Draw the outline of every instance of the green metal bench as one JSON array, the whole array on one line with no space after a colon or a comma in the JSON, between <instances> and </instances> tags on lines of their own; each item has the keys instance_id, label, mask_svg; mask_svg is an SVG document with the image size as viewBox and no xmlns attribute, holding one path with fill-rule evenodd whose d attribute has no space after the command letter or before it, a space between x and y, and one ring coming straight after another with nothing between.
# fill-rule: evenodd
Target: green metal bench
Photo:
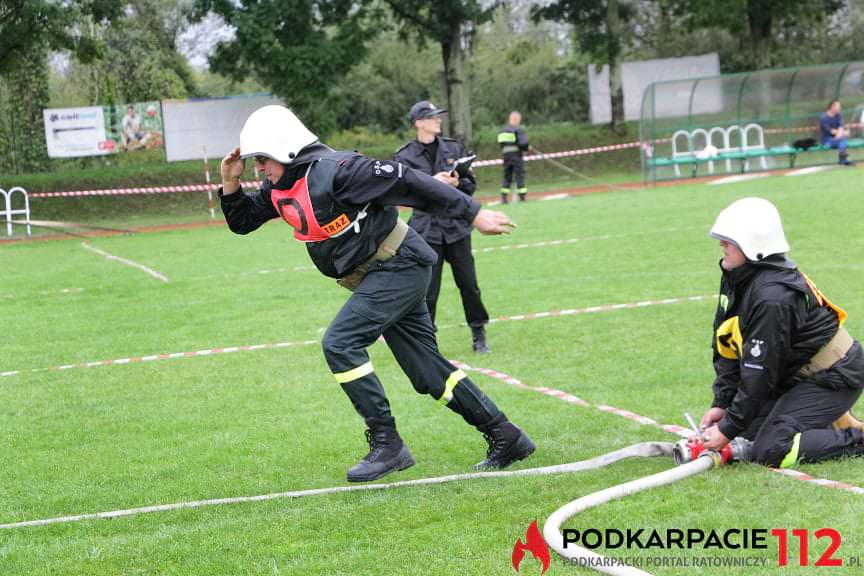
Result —
<instances>
[{"instance_id":1,"label":"green metal bench","mask_svg":"<svg viewBox=\"0 0 864 576\"><path fill-rule=\"evenodd\" d=\"M648 166L654 168L688 165L692 165L692 174L695 178L698 165L702 163L715 162L726 160L739 160L740 173L745 173L747 169L747 160L764 157L789 156L789 167L794 168L798 155L810 152L828 151L833 150L830 146L819 144L806 149L796 148L787 144L775 147L721 152L713 156L698 156L694 154L680 155L676 157L658 157L647 159ZM848 139L847 144L848 148L864 148L864 139Z\"/></svg>"}]
</instances>

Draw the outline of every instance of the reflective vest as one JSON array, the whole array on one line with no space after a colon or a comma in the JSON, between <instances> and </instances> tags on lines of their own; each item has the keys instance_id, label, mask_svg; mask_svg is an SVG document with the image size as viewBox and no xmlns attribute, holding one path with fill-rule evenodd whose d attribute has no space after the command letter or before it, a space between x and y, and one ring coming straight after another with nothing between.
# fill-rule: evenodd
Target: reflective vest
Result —
<instances>
[{"instance_id":1,"label":"reflective vest","mask_svg":"<svg viewBox=\"0 0 864 576\"><path fill-rule=\"evenodd\" d=\"M331 155L323 156L310 163L303 177L297 180L290 189L271 188L271 200L277 212L294 230L294 238L305 243L321 242L341 236L352 230L356 233L360 233L360 223L367 215L368 204L359 209L355 207L345 209L334 202L332 195L334 177L338 167L352 157L354 153L336 153Z\"/></svg>"}]
</instances>

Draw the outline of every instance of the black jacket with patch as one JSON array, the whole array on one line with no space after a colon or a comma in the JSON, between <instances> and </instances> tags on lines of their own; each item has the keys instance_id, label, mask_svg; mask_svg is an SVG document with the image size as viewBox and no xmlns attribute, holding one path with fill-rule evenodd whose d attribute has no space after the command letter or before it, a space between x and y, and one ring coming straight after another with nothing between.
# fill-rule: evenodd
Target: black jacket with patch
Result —
<instances>
[{"instance_id":1,"label":"black jacket with patch","mask_svg":"<svg viewBox=\"0 0 864 576\"><path fill-rule=\"evenodd\" d=\"M429 175L451 170L455 161L467 155L463 147L457 140L436 136L438 144L434 160L428 156L422 143L415 139L401 147L394 156L394 160ZM419 233L430 244L450 244L469 236L472 230L470 222L444 214L435 214L423 209L415 209L408 224ZM457 190L467 197L473 196L476 189L476 181L473 172L469 171L466 176L460 176Z\"/></svg>"},{"instance_id":2,"label":"black jacket with patch","mask_svg":"<svg viewBox=\"0 0 864 576\"><path fill-rule=\"evenodd\" d=\"M276 184L265 180L261 188L252 193L238 192L226 195L219 189L222 210L230 229L237 234L247 234L271 219L280 218L271 198L271 189L288 189L312 167L308 175L309 182L321 176L325 166L320 160L337 162L330 189L317 200L318 204L313 206L315 213L338 212L353 214L366 207L367 216L359 224L359 232L351 230L340 236L306 244L309 254L317 268L328 277L340 278L350 274L356 266L371 258L380 244L393 228L398 217L397 206L409 206L463 222L469 227L480 208L477 201L421 172L393 162L374 160L355 153L337 152L322 144L315 144L303 149ZM399 252L415 254L417 260L427 264L435 263L437 256L416 233L409 231Z\"/></svg>"},{"instance_id":3,"label":"black jacket with patch","mask_svg":"<svg viewBox=\"0 0 864 576\"><path fill-rule=\"evenodd\" d=\"M776 398L804 379L798 372L836 333L839 327L838 314L828 304L825 298L784 255L776 255L759 262L749 262L731 271L723 271L717 312L715 317L713 347L716 378L713 385L714 399L712 406L724 408L727 412L719 424L720 430L729 440L742 433L756 417L766 401ZM826 386L837 387L850 384L825 381ZM833 377L828 370L823 380Z\"/></svg>"}]
</instances>

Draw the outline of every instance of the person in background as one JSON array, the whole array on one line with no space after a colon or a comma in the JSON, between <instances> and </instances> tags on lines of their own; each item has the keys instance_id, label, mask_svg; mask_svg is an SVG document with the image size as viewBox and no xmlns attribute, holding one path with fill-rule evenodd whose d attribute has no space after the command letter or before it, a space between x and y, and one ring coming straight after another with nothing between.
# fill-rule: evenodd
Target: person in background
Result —
<instances>
[{"instance_id":1,"label":"person in background","mask_svg":"<svg viewBox=\"0 0 864 576\"><path fill-rule=\"evenodd\" d=\"M516 183L518 196L520 201L525 201L527 196L527 188L525 184L523 153L529 149L529 143L524 131L521 127L522 118L520 112L512 111L509 115L508 122L501 130L498 135L497 140L500 146L503 163L503 177L501 191L501 200L504 205L508 203L514 176Z\"/></svg>"},{"instance_id":2,"label":"person in background","mask_svg":"<svg viewBox=\"0 0 864 576\"><path fill-rule=\"evenodd\" d=\"M437 253L438 259L433 267L431 279L426 298L427 305L434 325L444 262L449 263L461 297L465 319L471 329L473 350L478 353L490 353L486 338L485 326L489 321L489 315L482 301L471 244L472 225L462 219L415 209L409 223ZM469 169L462 172L454 171L454 163L467 155L459 141L441 136L441 115L447 111L437 107L428 101L420 101L410 108L409 118L417 137L397 150L394 160L431 176L467 197L472 197L476 188L475 176Z\"/></svg>"},{"instance_id":3,"label":"person in background","mask_svg":"<svg viewBox=\"0 0 864 576\"><path fill-rule=\"evenodd\" d=\"M848 130L845 128L841 111L841 103L837 100L832 100L829 104L824 113L820 116L820 140L821 144L826 145L838 150L839 164L844 165L852 165L848 158L847 146Z\"/></svg>"}]
</instances>

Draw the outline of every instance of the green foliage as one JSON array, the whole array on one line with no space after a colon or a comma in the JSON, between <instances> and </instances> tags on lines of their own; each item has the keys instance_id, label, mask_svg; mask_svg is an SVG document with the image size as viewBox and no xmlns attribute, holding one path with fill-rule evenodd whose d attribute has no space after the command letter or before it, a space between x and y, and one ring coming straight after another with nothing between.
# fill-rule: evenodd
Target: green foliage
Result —
<instances>
[{"instance_id":1,"label":"green foliage","mask_svg":"<svg viewBox=\"0 0 864 576\"><path fill-rule=\"evenodd\" d=\"M198 0L197 5L199 18L210 10L223 17L226 22L236 28L235 40L219 44L210 62L213 70L239 82L251 75L278 95L319 133L325 134L335 128L337 115L332 94L334 88L357 62L362 61L367 51L366 45L378 32L378 13L368 1L338 0L243 0L238 3L222 0Z\"/></svg>"},{"instance_id":2,"label":"green foliage","mask_svg":"<svg viewBox=\"0 0 864 576\"><path fill-rule=\"evenodd\" d=\"M49 168L45 143L44 124L42 110L47 105L49 96L47 56L47 46L43 43L31 44L29 49L32 60L28 66L15 68L0 78L0 172L19 174L31 172L42 172Z\"/></svg>"},{"instance_id":3,"label":"green foliage","mask_svg":"<svg viewBox=\"0 0 864 576\"><path fill-rule=\"evenodd\" d=\"M474 53L471 85L472 93L472 116L476 125L485 127L503 125L510 110L518 110L523 113L525 122L533 125L557 122L579 122L587 120L588 108L585 73L588 62L581 54L568 54L562 50L562 43L552 30L533 24L526 30L516 31L517 23L506 8L497 10L495 19L478 32Z\"/></svg>"},{"instance_id":4,"label":"green foliage","mask_svg":"<svg viewBox=\"0 0 864 576\"><path fill-rule=\"evenodd\" d=\"M574 27L575 39L582 50L593 58L597 62L606 63L611 44L622 46L629 44L632 33L622 37L617 37L609 32L607 19L607 0L559 0L536 8L531 12L536 20L547 19L570 23ZM621 1L618 5L618 15L625 29L629 28L628 23L635 17L635 8L633 3Z\"/></svg>"},{"instance_id":5,"label":"green foliage","mask_svg":"<svg viewBox=\"0 0 864 576\"><path fill-rule=\"evenodd\" d=\"M492 19L496 8L502 4L502 0L494 0L490 2L483 2L476 0L447 0L441 1L419 0L383 0L391 9L394 17L400 25L400 36L405 39L412 37L422 46L429 40L441 44L452 40L454 31L465 25L476 27Z\"/></svg>"},{"instance_id":6,"label":"green foliage","mask_svg":"<svg viewBox=\"0 0 864 576\"><path fill-rule=\"evenodd\" d=\"M79 26L83 20L89 18L95 21L107 21L117 16L123 7L123 3L107 0L75 0L67 2L58 2L50 0L7 0L0 7L0 76L31 62L34 55L32 51L39 50L39 46L45 44L54 49L66 49L71 50L84 60L90 60L99 52L98 47L82 34Z\"/></svg>"},{"instance_id":7,"label":"green foliage","mask_svg":"<svg viewBox=\"0 0 864 576\"><path fill-rule=\"evenodd\" d=\"M337 122L340 127L349 129L359 125L379 132L411 131L407 116L410 107L419 100L429 99L437 103L442 102L440 91L440 52L428 47L419 50L400 41L391 32L382 36L370 49L368 57L352 69L334 91L333 97L338 113Z\"/></svg>"},{"instance_id":8,"label":"green foliage","mask_svg":"<svg viewBox=\"0 0 864 576\"><path fill-rule=\"evenodd\" d=\"M829 30L832 17L848 3L843 0L661 0L658 5L661 33L653 38L650 44L662 50L662 44L668 41L683 50L692 49L694 40L709 49L719 51L724 72L735 72L774 67L825 63L833 60L829 55L849 32L848 28Z\"/></svg>"},{"instance_id":9,"label":"green foliage","mask_svg":"<svg viewBox=\"0 0 864 576\"><path fill-rule=\"evenodd\" d=\"M195 82L191 69L185 60L176 50L175 37L185 13L183 6L166 0L136 0L125 3L124 11L110 22L84 21L82 25L86 31L85 35L99 48L99 56L90 63L79 60L64 79L75 86L74 90L83 93L89 105L131 102L167 98L183 98L196 92Z\"/></svg>"}]
</instances>

